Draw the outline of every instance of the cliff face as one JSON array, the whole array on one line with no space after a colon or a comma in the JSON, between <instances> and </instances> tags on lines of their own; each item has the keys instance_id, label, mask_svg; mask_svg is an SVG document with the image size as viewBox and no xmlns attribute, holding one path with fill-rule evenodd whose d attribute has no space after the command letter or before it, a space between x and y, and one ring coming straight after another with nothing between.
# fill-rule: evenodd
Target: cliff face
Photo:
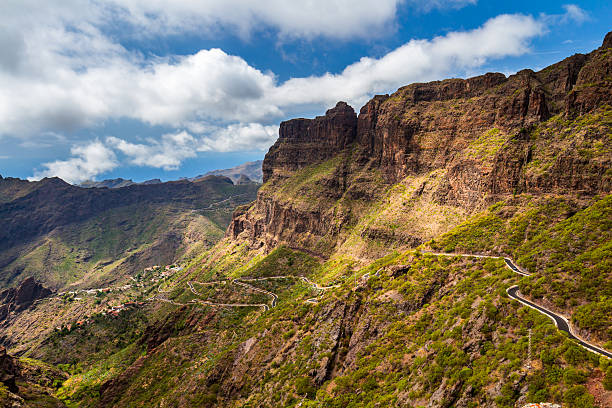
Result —
<instances>
[{"instance_id":1,"label":"cliff face","mask_svg":"<svg viewBox=\"0 0 612 408\"><path fill-rule=\"evenodd\" d=\"M338 200L359 199L376 199L377 191L367 173L379 172L386 186L438 172L442 174L431 194L436 202L472 211L503 196L519 193L578 193L590 195L611 191L610 178L605 172L612 162L608 151L584 152L597 144L606 143L608 129L588 129L586 122L595 115L607 117L612 100L612 54L610 47L612 36L608 34L602 47L587 55L577 54L538 72L524 70L507 78L498 72L467 79L452 79L402 87L392 95L376 96L362 107L357 118L349 105L341 102L322 117L290 120L281 124L278 140L270 149L263 163L264 181L269 184L259 192L257 201L250 209L242 208L236 212L228 233L234 239L242 236L258 246L272 246L280 242L305 248L312 247L324 236L334 235L354 212L338 205ZM335 163L332 170L309 181L320 194L311 204L300 198L300 192L292 197L277 192L290 190L286 183L297 183L291 176L303 179L319 164L340 157L341 163ZM421 185L421 192L431 190L432 186ZM354 191L361 191L362 196L350 196Z\"/></svg>"},{"instance_id":2,"label":"cliff face","mask_svg":"<svg viewBox=\"0 0 612 408\"><path fill-rule=\"evenodd\" d=\"M54 382L66 380L66 375L58 370L40 362L28 361L21 361L7 353L6 348L0 345L0 383L6 387L0 395L0 406L5 407L17 408L39 406L60 408L65 406L62 402L51 396L54 392Z\"/></svg>"},{"instance_id":3,"label":"cliff face","mask_svg":"<svg viewBox=\"0 0 612 408\"><path fill-rule=\"evenodd\" d=\"M16 288L8 288L0 291L0 322L4 321L9 316L12 311L18 312L28 308L33 303L37 300L47 297L52 293L50 290L42 285L33 278L29 277L21 282L21 284Z\"/></svg>"},{"instance_id":4,"label":"cliff face","mask_svg":"<svg viewBox=\"0 0 612 408\"><path fill-rule=\"evenodd\" d=\"M357 123L357 117L352 107L344 102L338 102L337 106L327 111L325 115L312 119L294 119L281 123L279 131L279 138L269 151L263 163L263 182L267 181L274 177L286 177L291 175L294 171L314 163L326 160L333 157L353 143L356 137Z\"/></svg>"}]
</instances>

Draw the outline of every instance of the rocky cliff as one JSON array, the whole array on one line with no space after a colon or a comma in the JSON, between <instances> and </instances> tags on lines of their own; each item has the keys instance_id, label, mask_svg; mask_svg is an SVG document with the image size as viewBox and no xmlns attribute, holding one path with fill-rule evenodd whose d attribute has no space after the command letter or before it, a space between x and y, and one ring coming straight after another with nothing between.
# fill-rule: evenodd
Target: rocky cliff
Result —
<instances>
[{"instance_id":1,"label":"rocky cliff","mask_svg":"<svg viewBox=\"0 0 612 408\"><path fill-rule=\"evenodd\" d=\"M65 380L66 375L58 370L43 363L32 360L24 361L20 361L7 353L4 347L0 345L0 386L6 387L0 394L0 405L3 407L20 408L33 407L44 407L55 408L66 407L62 402L51 396L53 392L53 383L58 381Z\"/></svg>"},{"instance_id":2,"label":"rocky cliff","mask_svg":"<svg viewBox=\"0 0 612 408\"><path fill-rule=\"evenodd\" d=\"M334 108L327 111L325 115L312 119L294 119L281 123L279 131L279 138L270 149L263 162L263 177L264 183L274 177L285 177L292 174L296 170L312 164L326 160L333 157L355 142L357 131L357 117L352 107L344 102L339 102Z\"/></svg>"},{"instance_id":3,"label":"rocky cliff","mask_svg":"<svg viewBox=\"0 0 612 408\"><path fill-rule=\"evenodd\" d=\"M49 296L52 292L41 284L31 277L24 279L17 288L8 288L0 291L0 322L6 319L12 310L18 312L27 308L35 301Z\"/></svg>"},{"instance_id":4,"label":"rocky cliff","mask_svg":"<svg viewBox=\"0 0 612 408\"><path fill-rule=\"evenodd\" d=\"M429 182L417 186L417 194L429 193L436 203L473 211L505 196L520 193L546 194L555 193L577 193L590 196L611 190L609 169L610 154L603 146L610 143L608 128L594 128L584 131L585 122L603 123L600 119L609 117L612 100L612 68L611 35L607 34L602 47L587 55L577 54L537 72L524 70L508 77L500 73L491 73L467 79L455 79L407 85L391 95L378 95L361 107L358 117L344 101L315 119L296 119L281 123L278 141L271 147L263 162L264 184L253 206L237 209L228 232L231 238L245 237L255 246L272 247L280 242L306 249L333 246L340 231L358 210L348 201L377 199L378 193L397 183L409 184L417 178L436 175L435 183ZM308 191L317 190L317 197L284 182L289 176L295 176L290 183L308 179ZM417 243L432 236L422 234L409 241Z\"/></svg>"}]
</instances>

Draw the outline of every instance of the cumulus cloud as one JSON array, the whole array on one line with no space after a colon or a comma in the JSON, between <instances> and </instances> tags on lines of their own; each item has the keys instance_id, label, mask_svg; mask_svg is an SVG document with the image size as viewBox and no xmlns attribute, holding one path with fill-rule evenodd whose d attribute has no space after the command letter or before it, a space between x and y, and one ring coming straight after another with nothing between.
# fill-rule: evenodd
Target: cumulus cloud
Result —
<instances>
[{"instance_id":1,"label":"cumulus cloud","mask_svg":"<svg viewBox=\"0 0 612 408\"><path fill-rule=\"evenodd\" d=\"M282 37L322 37L345 38L366 35L376 28L392 25L399 3L432 7L460 7L471 4L473 0L456 0L447 2L424 2L413 0L314 0L306 2L227 0L212 0L207 2L150 0L69 0L40 2L33 0L6 0L0 20L0 45L6 52L0 58L0 134L32 141L44 133L73 131L124 118L175 130L158 138L137 142L111 137L99 143L112 154L134 165L173 169L200 151L264 150L276 139L277 123L291 114L324 109L339 100L346 100L357 108L375 93L386 93L406 84L473 72L492 59L529 53L529 41L545 32L551 16L503 15L492 18L476 29L452 32L436 38L412 40L379 58L363 57L340 72L279 81L273 72L259 70L239 56L231 55L220 49L205 49L190 55L157 57L124 48L117 40L123 33L108 35L106 30L117 20L132 26L140 35L176 33L220 27L232 27L246 35L259 27L272 28ZM87 167L80 145L74 148L72 159L48 163L35 175L65 174L64 167ZM576 21L585 16L577 6L567 5L565 16Z\"/></svg>"},{"instance_id":2,"label":"cumulus cloud","mask_svg":"<svg viewBox=\"0 0 612 408\"><path fill-rule=\"evenodd\" d=\"M134 165L161 168L165 170L176 170L184 159L195 157L196 140L187 132L183 131L175 134L166 134L162 135L161 140L150 139L148 144L140 144L132 143L116 137L108 137L106 141L109 146L116 149L127 156L129 163Z\"/></svg>"},{"instance_id":3,"label":"cumulus cloud","mask_svg":"<svg viewBox=\"0 0 612 408\"><path fill-rule=\"evenodd\" d=\"M174 1L154 0L112 0L108 2L123 12L123 17L134 25L153 31L172 32L188 30L210 30L218 26L229 27L245 37L252 31L264 27L271 27L279 31L281 36L290 37L307 37L322 36L338 38L347 38L356 36L369 37L374 32L384 30L395 17L398 5L404 0L321 0L299 1L275 0L256 1L246 0L214 0L200 1L178 0Z\"/></svg>"},{"instance_id":4,"label":"cumulus cloud","mask_svg":"<svg viewBox=\"0 0 612 408\"><path fill-rule=\"evenodd\" d=\"M60 160L42 164L43 170L36 171L31 180L38 180L44 177L59 177L70 183L79 183L86 180L93 180L98 175L116 168L122 162L132 165L174 170L178 169L185 159L196 157L198 152L213 151L221 152L240 151L261 151L270 146L278 136L278 126L264 126L258 123L249 123L245 124L233 124L226 127L216 127L204 124L200 127L193 123L191 128L204 135L193 135L186 131L163 134L159 140L150 138L143 143L134 143L111 135L103 141L97 140L89 144L74 146L71 150L72 157L66 160Z\"/></svg>"},{"instance_id":5,"label":"cumulus cloud","mask_svg":"<svg viewBox=\"0 0 612 408\"><path fill-rule=\"evenodd\" d=\"M35 172L34 177L28 178L31 180L38 180L44 177L52 177L57 176L70 183L79 183L86 180L91 179L97 175L111 170L117 167L118 163L114 152L101 142L97 140L88 144L79 146L75 146L71 149L71 153L74 157L64 160L59 160L52 162L43 164L44 169Z\"/></svg>"},{"instance_id":6,"label":"cumulus cloud","mask_svg":"<svg viewBox=\"0 0 612 408\"><path fill-rule=\"evenodd\" d=\"M35 74L18 76L8 72L0 72L0 86L4 90L0 97L0 133L27 136L41 130L60 131L78 129L112 118L131 118L151 124L184 128L190 123L206 121L213 124L239 122L271 123L300 106L305 105L322 108L342 98L358 105L374 93L387 92L407 83L438 78L482 65L488 60L527 52L529 40L543 32L543 24L531 16L517 15L502 15L488 21L482 26L471 31L455 32L430 40L413 40L377 59L366 57L347 67L341 73L292 79L280 84L273 73L257 70L240 57L229 55L220 49L202 50L192 55L144 60L140 57L100 40L94 29L72 49L65 44L62 53L47 52L40 55L41 61L31 63L42 71ZM95 55L90 66L82 66L88 61L81 56L82 50L90 43ZM65 54L74 55L76 62Z\"/></svg>"},{"instance_id":7,"label":"cumulus cloud","mask_svg":"<svg viewBox=\"0 0 612 408\"><path fill-rule=\"evenodd\" d=\"M198 151L216 151L220 152L243 151L262 151L268 148L278 137L278 126L265 126L258 123L251 123L247 124L233 124L212 132L207 136L201 138Z\"/></svg>"},{"instance_id":8,"label":"cumulus cloud","mask_svg":"<svg viewBox=\"0 0 612 408\"><path fill-rule=\"evenodd\" d=\"M347 99L358 106L367 100L371 94L390 91L398 87L412 82L433 80L482 65L489 59L521 55L529 50L529 41L543 32L544 25L532 16L518 15L501 15L489 20L482 26L474 30L459 32L451 32L446 35L429 40L413 40L377 59L365 57L347 67L339 74L331 74L291 79L271 91L271 99L279 105L322 103L330 104L340 99Z\"/></svg>"},{"instance_id":9,"label":"cumulus cloud","mask_svg":"<svg viewBox=\"0 0 612 408\"><path fill-rule=\"evenodd\" d=\"M578 24L582 24L590 18L587 12L576 5L572 4L568 4L563 6L565 13L562 17L562 22L564 23L573 22Z\"/></svg>"}]
</instances>

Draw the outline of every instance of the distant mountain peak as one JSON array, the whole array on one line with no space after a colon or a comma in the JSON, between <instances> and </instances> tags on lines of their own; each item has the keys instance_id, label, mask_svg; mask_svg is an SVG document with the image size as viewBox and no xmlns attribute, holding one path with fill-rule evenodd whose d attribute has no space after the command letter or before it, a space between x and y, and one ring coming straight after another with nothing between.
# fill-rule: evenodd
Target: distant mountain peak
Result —
<instances>
[{"instance_id":1,"label":"distant mountain peak","mask_svg":"<svg viewBox=\"0 0 612 408\"><path fill-rule=\"evenodd\" d=\"M195 181L200 179L203 177L211 175L219 175L229 177L235 185L241 179L241 175L247 177L251 182L262 183L263 179L262 166L263 160L257 160L244 163L240 165L230 168L210 171L202 175L197 176L189 180Z\"/></svg>"},{"instance_id":2,"label":"distant mountain peak","mask_svg":"<svg viewBox=\"0 0 612 408\"><path fill-rule=\"evenodd\" d=\"M81 183L78 186L86 188L117 188L124 187L135 184L131 179L115 178L117 179L107 179L102 181L98 181L88 180Z\"/></svg>"}]
</instances>

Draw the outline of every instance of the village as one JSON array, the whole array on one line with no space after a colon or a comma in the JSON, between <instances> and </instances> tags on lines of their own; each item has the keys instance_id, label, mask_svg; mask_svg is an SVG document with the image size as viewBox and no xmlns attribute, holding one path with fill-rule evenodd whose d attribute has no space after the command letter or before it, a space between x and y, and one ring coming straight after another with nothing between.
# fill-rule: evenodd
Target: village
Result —
<instances>
[{"instance_id":1,"label":"village","mask_svg":"<svg viewBox=\"0 0 612 408\"><path fill-rule=\"evenodd\" d=\"M132 283L116 287L106 287L100 288L80 289L58 293L55 298L63 300L64 302L83 301L84 297L78 297L78 295L92 295L96 297L96 304L102 304L101 299L108 294L113 293L121 293L132 289L143 288L152 284L158 283L173 276L176 273L184 269L183 267L176 264L171 264L166 266L154 265L143 269L143 272L131 277ZM138 308L152 299L148 299L144 301L131 300L115 305L110 306L98 313L102 316L118 317L123 310ZM72 323L55 327L55 331L65 333L69 332L77 328L82 327L92 322L92 316L89 315Z\"/></svg>"}]
</instances>

